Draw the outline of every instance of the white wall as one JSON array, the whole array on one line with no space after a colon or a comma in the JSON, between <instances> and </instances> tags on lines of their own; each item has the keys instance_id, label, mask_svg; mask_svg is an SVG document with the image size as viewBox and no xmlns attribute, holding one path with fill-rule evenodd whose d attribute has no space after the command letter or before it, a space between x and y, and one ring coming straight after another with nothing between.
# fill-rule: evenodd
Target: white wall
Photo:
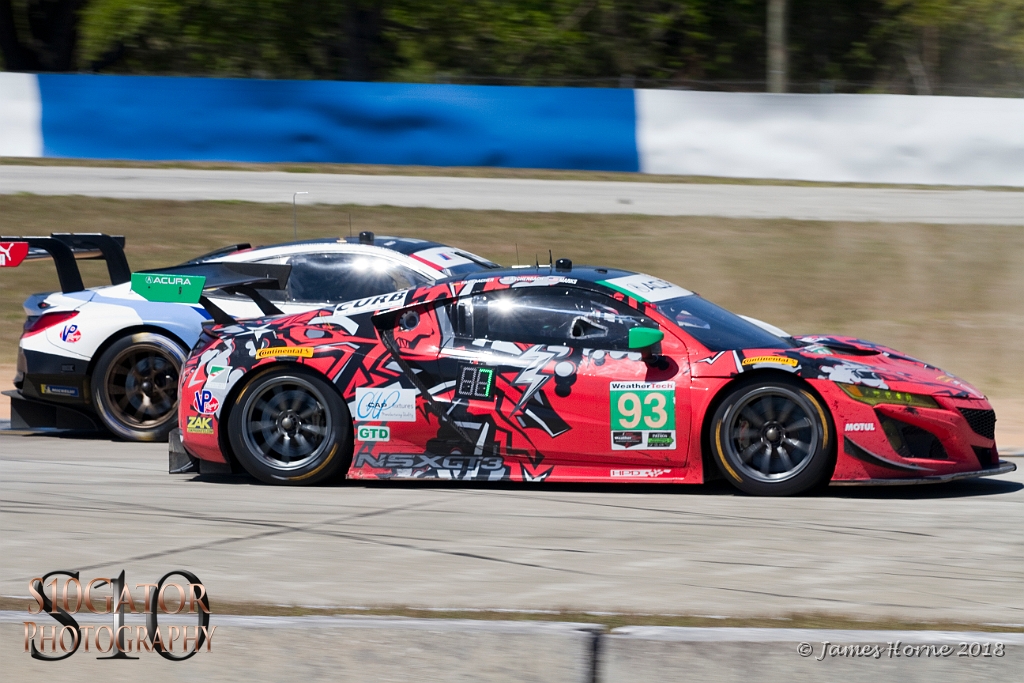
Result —
<instances>
[{"instance_id":1,"label":"white wall","mask_svg":"<svg viewBox=\"0 0 1024 683\"><path fill-rule=\"evenodd\" d=\"M807 95L636 90L637 140L641 172L651 173L823 181L1024 186L1024 99L908 96L898 95Z\"/></svg>"},{"instance_id":2,"label":"white wall","mask_svg":"<svg viewBox=\"0 0 1024 683\"><path fill-rule=\"evenodd\" d=\"M42 112L38 79L35 75L0 72L0 156L33 157L42 156L43 149L42 128L41 124Z\"/></svg>"}]
</instances>

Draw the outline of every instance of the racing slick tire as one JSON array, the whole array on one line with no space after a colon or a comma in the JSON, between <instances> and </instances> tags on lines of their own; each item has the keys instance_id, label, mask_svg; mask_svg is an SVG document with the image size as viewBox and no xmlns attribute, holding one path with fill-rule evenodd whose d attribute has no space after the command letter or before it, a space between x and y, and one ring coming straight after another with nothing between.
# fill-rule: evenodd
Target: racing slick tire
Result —
<instances>
[{"instance_id":1,"label":"racing slick tire","mask_svg":"<svg viewBox=\"0 0 1024 683\"><path fill-rule=\"evenodd\" d=\"M352 453L352 424L346 404L331 384L310 373L288 369L270 371L256 377L241 390L231 410L228 420L229 440L235 456L247 472L264 483L282 485L309 485L332 479L346 468Z\"/></svg>"},{"instance_id":2,"label":"racing slick tire","mask_svg":"<svg viewBox=\"0 0 1024 683\"><path fill-rule=\"evenodd\" d=\"M824 403L800 382L782 377L749 379L732 388L718 406L710 426L710 446L712 455L724 478L745 493L764 496L783 496L804 493L821 485L832 473L836 440L834 427Z\"/></svg>"},{"instance_id":3,"label":"racing slick tire","mask_svg":"<svg viewBox=\"0 0 1024 683\"><path fill-rule=\"evenodd\" d=\"M119 438L130 441L166 441L169 433L177 424L177 394L180 371L188 353L175 341L161 334L149 332L140 332L115 340L99 357L92 375L92 397L95 410L106 428Z\"/></svg>"}]
</instances>

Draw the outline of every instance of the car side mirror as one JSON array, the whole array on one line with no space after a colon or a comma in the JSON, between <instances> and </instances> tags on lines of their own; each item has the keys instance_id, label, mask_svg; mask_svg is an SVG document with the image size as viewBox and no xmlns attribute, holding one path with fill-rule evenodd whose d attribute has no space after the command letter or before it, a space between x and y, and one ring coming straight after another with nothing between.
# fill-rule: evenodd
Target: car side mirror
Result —
<instances>
[{"instance_id":1,"label":"car side mirror","mask_svg":"<svg viewBox=\"0 0 1024 683\"><path fill-rule=\"evenodd\" d=\"M658 329L642 327L636 327L628 330L628 348L631 350L638 350L650 353L650 349L664 339L664 332Z\"/></svg>"}]
</instances>

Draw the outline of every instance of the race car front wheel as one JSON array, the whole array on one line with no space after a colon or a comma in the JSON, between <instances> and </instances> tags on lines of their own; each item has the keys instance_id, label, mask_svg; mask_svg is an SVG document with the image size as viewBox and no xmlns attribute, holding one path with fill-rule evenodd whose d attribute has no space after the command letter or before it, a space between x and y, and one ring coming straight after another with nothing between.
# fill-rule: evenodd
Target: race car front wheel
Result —
<instances>
[{"instance_id":1,"label":"race car front wheel","mask_svg":"<svg viewBox=\"0 0 1024 683\"><path fill-rule=\"evenodd\" d=\"M313 374L289 369L270 371L257 377L241 390L228 419L229 438L234 453L242 466L254 477L268 484L301 485L314 484L331 478L343 470L351 456L352 432L347 406L332 385Z\"/></svg>"},{"instance_id":2,"label":"race car front wheel","mask_svg":"<svg viewBox=\"0 0 1024 683\"><path fill-rule=\"evenodd\" d=\"M713 417L710 436L711 451L723 476L741 491L756 495L779 496L802 493L815 487L831 474L832 451L835 447L834 429L822 402L801 383L783 378L760 378L745 382L734 388L720 404Z\"/></svg>"},{"instance_id":3,"label":"race car front wheel","mask_svg":"<svg viewBox=\"0 0 1024 683\"><path fill-rule=\"evenodd\" d=\"M186 358L186 351L176 342L161 334L142 332L120 338L108 347L99 358L92 375L92 395L95 409L105 426L116 436L129 441L166 441L170 430L176 426L178 380L181 368Z\"/></svg>"}]
</instances>

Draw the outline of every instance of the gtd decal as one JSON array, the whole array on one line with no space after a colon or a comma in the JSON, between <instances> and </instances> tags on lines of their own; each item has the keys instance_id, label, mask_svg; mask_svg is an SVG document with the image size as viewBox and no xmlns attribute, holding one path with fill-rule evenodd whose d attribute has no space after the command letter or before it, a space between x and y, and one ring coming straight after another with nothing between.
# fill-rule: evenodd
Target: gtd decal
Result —
<instances>
[{"instance_id":1,"label":"gtd decal","mask_svg":"<svg viewBox=\"0 0 1024 683\"><path fill-rule=\"evenodd\" d=\"M385 426L360 426L357 430L357 439L361 441L370 442L390 442L390 428Z\"/></svg>"},{"instance_id":2,"label":"gtd decal","mask_svg":"<svg viewBox=\"0 0 1024 683\"><path fill-rule=\"evenodd\" d=\"M200 391L196 391L194 395L194 407L199 413L206 414L214 414L219 406L219 402L208 389Z\"/></svg>"},{"instance_id":3,"label":"gtd decal","mask_svg":"<svg viewBox=\"0 0 1024 683\"><path fill-rule=\"evenodd\" d=\"M28 609L30 616L50 615L58 624L50 625L25 620L25 649L35 660L56 661L68 658L84 646L84 652L113 653L99 660L136 660L127 653L156 652L170 661L182 661L195 655L203 645L210 651L215 628L210 626L210 606L205 587L196 575L186 570L175 570L165 574L157 583L139 583L134 586L143 589L142 610L126 582L123 570L116 579L98 576L83 586L78 572L54 571L29 581L29 590L36 603ZM197 623L193 625L174 625L160 627L158 613L171 614L197 614ZM112 625L80 625L75 616L84 610L90 614L112 615ZM146 614L146 625L125 625L126 606L132 614ZM183 583L168 582L174 575L186 579ZM110 595L96 595L105 586L110 586ZM57 576L67 576L61 590Z\"/></svg>"},{"instance_id":4,"label":"gtd decal","mask_svg":"<svg viewBox=\"0 0 1024 683\"><path fill-rule=\"evenodd\" d=\"M73 343L78 342L81 338L81 334L76 324L69 325L64 326L60 334L61 340L67 343Z\"/></svg>"},{"instance_id":5,"label":"gtd decal","mask_svg":"<svg viewBox=\"0 0 1024 683\"><path fill-rule=\"evenodd\" d=\"M845 426L845 432L860 432L875 431L875 424L870 422L866 422L862 423L847 423Z\"/></svg>"}]
</instances>

